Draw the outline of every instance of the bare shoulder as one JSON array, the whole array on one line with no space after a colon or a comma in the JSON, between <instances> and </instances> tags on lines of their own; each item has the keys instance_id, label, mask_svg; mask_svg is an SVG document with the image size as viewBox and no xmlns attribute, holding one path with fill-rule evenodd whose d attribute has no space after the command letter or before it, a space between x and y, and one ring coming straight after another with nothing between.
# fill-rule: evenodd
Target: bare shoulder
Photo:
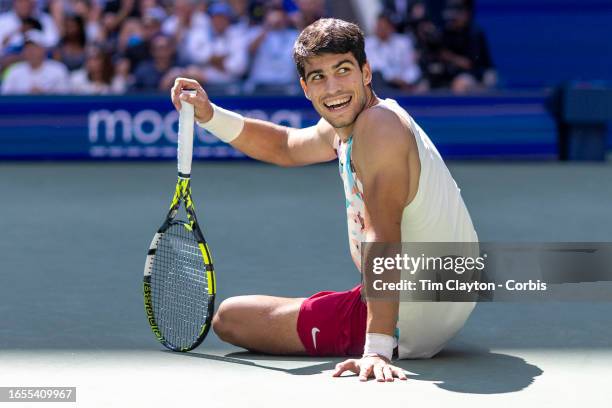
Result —
<instances>
[{"instance_id":1,"label":"bare shoulder","mask_svg":"<svg viewBox=\"0 0 612 408\"><path fill-rule=\"evenodd\" d=\"M355 153L359 152L363 153L368 152L368 156L372 157L374 155L394 156L408 153L414 144L414 137L408 125L394 112L386 108L379 106L375 106L362 111L356 120L353 132Z\"/></svg>"}]
</instances>

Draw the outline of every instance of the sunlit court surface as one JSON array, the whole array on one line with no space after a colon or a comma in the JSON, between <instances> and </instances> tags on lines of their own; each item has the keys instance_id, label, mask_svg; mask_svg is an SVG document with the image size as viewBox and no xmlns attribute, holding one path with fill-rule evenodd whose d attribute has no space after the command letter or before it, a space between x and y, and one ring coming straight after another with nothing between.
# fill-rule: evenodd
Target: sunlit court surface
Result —
<instances>
[{"instance_id":1,"label":"sunlit court surface","mask_svg":"<svg viewBox=\"0 0 612 408\"><path fill-rule=\"evenodd\" d=\"M607 383L612 365L612 304L607 302L480 303L458 336L439 355L427 360L401 360L396 363L410 375L408 381L360 383L355 376L331 378L334 365L343 359L259 355L222 343L212 331L200 347L189 353L168 352L155 340L145 317L142 302L142 265L147 243L169 198L160 184L173 185L174 163L5 163L0 166L0 190L4 192L0 207L2 215L0 310L0 383L4 386L77 386L77 405L85 407L186 405L199 402L212 406L311 406L324 398L327 404L452 404L458 406L513 406L517 404L606 407L612 395ZM360 280L347 254L341 183L334 164L289 170L251 162L196 162L193 168L193 194L201 223L215 257L220 300L240 294L264 294L300 297L322 290L344 290ZM610 164L451 162L449 167L461 189L482 241L607 241L612 229L609 214L612 192Z\"/></svg>"}]
</instances>

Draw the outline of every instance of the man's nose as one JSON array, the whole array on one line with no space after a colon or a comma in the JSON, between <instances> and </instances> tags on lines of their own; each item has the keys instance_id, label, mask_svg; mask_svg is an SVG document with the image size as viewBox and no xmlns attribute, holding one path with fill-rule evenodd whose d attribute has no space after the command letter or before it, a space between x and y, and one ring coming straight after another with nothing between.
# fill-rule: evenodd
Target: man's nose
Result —
<instances>
[{"instance_id":1,"label":"man's nose","mask_svg":"<svg viewBox=\"0 0 612 408\"><path fill-rule=\"evenodd\" d=\"M329 76L326 82L326 93L329 95L334 95L340 91L341 91L341 81L336 78L332 76Z\"/></svg>"}]
</instances>

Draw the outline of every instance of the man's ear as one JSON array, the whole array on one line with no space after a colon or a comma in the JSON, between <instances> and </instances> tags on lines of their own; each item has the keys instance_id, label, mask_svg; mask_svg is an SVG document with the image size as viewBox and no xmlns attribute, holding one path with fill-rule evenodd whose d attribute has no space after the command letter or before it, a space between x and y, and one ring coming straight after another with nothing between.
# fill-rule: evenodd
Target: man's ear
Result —
<instances>
[{"instance_id":1,"label":"man's ear","mask_svg":"<svg viewBox=\"0 0 612 408\"><path fill-rule=\"evenodd\" d=\"M362 69L363 81L365 86L367 86L371 84L372 80L372 71L369 62L366 61L363 66Z\"/></svg>"},{"instance_id":2,"label":"man's ear","mask_svg":"<svg viewBox=\"0 0 612 408\"><path fill-rule=\"evenodd\" d=\"M308 89L307 85L302 77L300 77L300 84L305 96L308 100L311 100L310 96L308 94Z\"/></svg>"}]
</instances>

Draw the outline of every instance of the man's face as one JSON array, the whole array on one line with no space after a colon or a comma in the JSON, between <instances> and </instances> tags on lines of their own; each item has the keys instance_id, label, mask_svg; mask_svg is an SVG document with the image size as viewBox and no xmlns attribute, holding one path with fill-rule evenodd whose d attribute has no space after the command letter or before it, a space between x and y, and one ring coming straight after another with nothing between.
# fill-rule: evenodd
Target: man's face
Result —
<instances>
[{"instance_id":1,"label":"man's face","mask_svg":"<svg viewBox=\"0 0 612 408\"><path fill-rule=\"evenodd\" d=\"M286 16L283 10L270 10L266 12L265 19L265 24L269 27L274 30L283 30L286 26Z\"/></svg>"},{"instance_id":2,"label":"man's face","mask_svg":"<svg viewBox=\"0 0 612 408\"><path fill-rule=\"evenodd\" d=\"M470 19L470 13L468 9L461 7L454 7L448 9L444 11L444 16L447 21L447 27L453 30L461 30L465 28L469 25Z\"/></svg>"},{"instance_id":3,"label":"man's face","mask_svg":"<svg viewBox=\"0 0 612 408\"><path fill-rule=\"evenodd\" d=\"M150 18L144 18L143 21L143 33L144 37L148 40L152 38L159 33L160 33L161 29L161 24L158 20Z\"/></svg>"},{"instance_id":4,"label":"man's face","mask_svg":"<svg viewBox=\"0 0 612 408\"><path fill-rule=\"evenodd\" d=\"M174 14L178 16L190 16L193 12L193 8L190 1L188 0L178 0L174 2Z\"/></svg>"},{"instance_id":5,"label":"man's face","mask_svg":"<svg viewBox=\"0 0 612 408\"><path fill-rule=\"evenodd\" d=\"M155 38L151 44L151 54L155 60L164 60L171 59L174 52L174 47L171 41L165 37L161 36L156 38Z\"/></svg>"},{"instance_id":6,"label":"man's face","mask_svg":"<svg viewBox=\"0 0 612 408\"><path fill-rule=\"evenodd\" d=\"M309 58L305 64L305 77L300 80L303 89L306 96L312 103L317 112L335 128L341 128L351 126L366 105L368 94L368 86L371 81L371 71L368 63L361 68L351 52L343 54L325 54Z\"/></svg>"},{"instance_id":7,"label":"man's face","mask_svg":"<svg viewBox=\"0 0 612 408\"><path fill-rule=\"evenodd\" d=\"M33 0L14 0L13 7L14 5L14 10L18 17L23 18L30 17L33 13L35 4Z\"/></svg>"},{"instance_id":8,"label":"man's face","mask_svg":"<svg viewBox=\"0 0 612 408\"><path fill-rule=\"evenodd\" d=\"M228 16L221 14L216 14L211 17L211 23L213 28L215 32L219 34L223 34L227 29L230 26L231 22Z\"/></svg>"},{"instance_id":9,"label":"man's face","mask_svg":"<svg viewBox=\"0 0 612 408\"><path fill-rule=\"evenodd\" d=\"M24 46L23 53L23 57L31 66L36 67L40 66L46 57L46 50L42 46L32 43L28 43Z\"/></svg>"},{"instance_id":10,"label":"man's face","mask_svg":"<svg viewBox=\"0 0 612 408\"><path fill-rule=\"evenodd\" d=\"M385 41L394 33L395 29L391 22L385 17L382 17L377 20L376 29L375 27L376 36L380 38L381 40Z\"/></svg>"}]
</instances>

